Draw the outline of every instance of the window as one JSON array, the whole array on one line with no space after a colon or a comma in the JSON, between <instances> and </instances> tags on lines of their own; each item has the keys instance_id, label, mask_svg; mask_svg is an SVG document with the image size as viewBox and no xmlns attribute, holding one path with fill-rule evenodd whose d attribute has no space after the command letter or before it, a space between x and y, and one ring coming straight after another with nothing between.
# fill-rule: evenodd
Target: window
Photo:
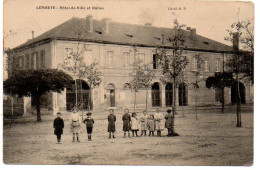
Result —
<instances>
[{"instance_id":1,"label":"window","mask_svg":"<svg viewBox=\"0 0 260 170\"><path fill-rule=\"evenodd\" d=\"M65 52L67 57L70 57L73 52L73 49L71 48L65 48Z\"/></svg>"},{"instance_id":2,"label":"window","mask_svg":"<svg viewBox=\"0 0 260 170\"><path fill-rule=\"evenodd\" d=\"M138 53L137 56L137 60L143 62L144 64L145 60L145 54L143 53Z\"/></svg>"},{"instance_id":3,"label":"window","mask_svg":"<svg viewBox=\"0 0 260 170\"><path fill-rule=\"evenodd\" d=\"M153 69L158 69L159 65L159 59L157 55L155 54L153 54Z\"/></svg>"},{"instance_id":4,"label":"window","mask_svg":"<svg viewBox=\"0 0 260 170\"><path fill-rule=\"evenodd\" d=\"M173 69L172 68L171 69L170 64L173 64L171 63L173 56L171 55L167 55L166 59L165 60L165 67L169 70Z\"/></svg>"},{"instance_id":5,"label":"window","mask_svg":"<svg viewBox=\"0 0 260 170\"><path fill-rule=\"evenodd\" d=\"M193 57L193 71L197 71L197 61L196 57Z\"/></svg>"},{"instance_id":6,"label":"window","mask_svg":"<svg viewBox=\"0 0 260 170\"><path fill-rule=\"evenodd\" d=\"M19 58L19 68L22 69L24 68L24 58L25 57L21 56Z\"/></svg>"},{"instance_id":7,"label":"window","mask_svg":"<svg viewBox=\"0 0 260 170\"><path fill-rule=\"evenodd\" d=\"M113 68L113 58L114 52L112 51L107 51L108 67L109 68Z\"/></svg>"},{"instance_id":8,"label":"window","mask_svg":"<svg viewBox=\"0 0 260 170\"><path fill-rule=\"evenodd\" d=\"M42 68L41 67L41 60L39 54L38 56L38 52L35 53L36 65L36 69Z\"/></svg>"},{"instance_id":9,"label":"window","mask_svg":"<svg viewBox=\"0 0 260 170\"><path fill-rule=\"evenodd\" d=\"M40 53L40 61L41 65L40 66L41 68L45 68L45 52L43 49Z\"/></svg>"},{"instance_id":10,"label":"window","mask_svg":"<svg viewBox=\"0 0 260 170\"><path fill-rule=\"evenodd\" d=\"M209 72L209 59L207 58L205 58L204 65L204 70L205 72Z\"/></svg>"},{"instance_id":11,"label":"window","mask_svg":"<svg viewBox=\"0 0 260 170\"><path fill-rule=\"evenodd\" d=\"M216 58L216 72L220 72L220 58Z\"/></svg>"},{"instance_id":12,"label":"window","mask_svg":"<svg viewBox=\"0 0 260 170\"><path fill-rule=\"evenodd\" d=\"M222 91L221 89L215 89L215 101L217 102L221 102L222 100L222 94L223 96Z\"/></svg>"},{"instance_id":13,"label":"window","mask_svg":"<svg viewBox=\"0 0 260 170\"><path fill-rule=\"evenodd\" d=\"M30 68L30 59L29 54L26 54L25 57L25 68L28 69Z\"/></svg>"},{"instance_id":14,"label":"window","mask_svg":"<svg viewBox=\"0 0 260 170\"><path fill-rule=\"evenodd\" d=\"M36 67L36 53L32 53L31 55L31 59L30 62L31 60L30 64L30 68L35 69Z\"/></svg>"},{"instance_id":15,"label":"window","mask_svg":"<svg viewBox=\"0 0 260 170\"><path fill-rule=\"evenodd\" d=\"M86 50L85 52L84 50L83 57L83 61L84 63L82 64L90 65L93 61L93 54L92 50Z\"/></svg>"},{"instance_id":16,"label":"window","mask_svg":"<svg viewBox=\"0 0 260 170\"><path fill-rule=\"evenodd\" d=\"M124 90L131 90L131 85L129 83L125 83L123 87Z\"/></svg>"},{"instance_id":17,"label":"window","mask_svg":"<svg viewBox=\"0 0 260 170\"><path fill-rule=\"evenodd\" d=\"M130 64L130 53L128 52L124 52L123 54L123 58L124 62L123 60L123 66L124 68L128 68L128 67Z\"/></svg>"}]
</instances>

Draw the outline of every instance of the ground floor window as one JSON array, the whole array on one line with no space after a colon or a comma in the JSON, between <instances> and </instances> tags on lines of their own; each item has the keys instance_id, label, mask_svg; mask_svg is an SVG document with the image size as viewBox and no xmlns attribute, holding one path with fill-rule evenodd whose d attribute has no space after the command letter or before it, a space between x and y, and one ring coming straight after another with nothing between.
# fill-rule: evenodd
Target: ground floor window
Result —
<instances>
[{"instance_id":1,"label":"ground floor window","mask_svg":"<svg viewBox=\"0 0 260 170\"><path fill-rule=\"evenodd\" d=\"M161 93L159 83L154 83L152 86L152 106L155 107L160 107L161 105Z\"/></svg>"},{"instance_id":2,"label":"ground floor window","mask_svg":"<svg viewBox=\"0 0 260 170\"><path fill-rule=\"evenodd\" d=\"M83 80L77 80L77 86L75 86L75 81L72 82L71 88L67 88L66 97L67 110L71 110L72 108L76 106L81 109L86 110L92 110L92 109L91 91L89 85Z\"/></svg>"},{"instance_id":3,"label":"ground floor window","mask_svg":"<svg viewBox=\"0 0 260 170\"><path fill-rule=\"evenodd\" d=\"M237 96L238 98L237 93L237 82L235 83L231 86L231 102L232 104L236 104L237 102ZM246 99L245 88L244 84L240 82L239 85L239 91L241 104L245 104L246 103Z\"/></svg>"},{"instance_id":4,"label":"ground floor window","mask_svg":"<svg viewBox=\"0 0 260 170\"><path fill-rule=\"evenodd\" d=\"M108 96L109 103L109 107L115 107L116 105L115 96L116 90L115 89L115 85L111 83L109 84L108 84L107 88L106 88Z\"/></svg>"},{"instance_id":5,"label":"ground floor window","mask_svg":"<svg viewBox=\"0 0 260 170\"><path fill-rule=\"evenodd\" d=\"M178 90L179 92L178 96L179 94L179 106L188 106L188 89L185 83L182 83L180 84Z\"/></svg>"},{"instance_id":6,"label":"ground floor window","mask_svg":"<svg viewBox=\"0 0 260 170\"><path fill-rule=\"evenodd\" d=\"M165 89L165 99L166 107L171 107L173 102L173 87L171 83L167 83L169 84L166 84Z\"/></svg>"}]
</instances>

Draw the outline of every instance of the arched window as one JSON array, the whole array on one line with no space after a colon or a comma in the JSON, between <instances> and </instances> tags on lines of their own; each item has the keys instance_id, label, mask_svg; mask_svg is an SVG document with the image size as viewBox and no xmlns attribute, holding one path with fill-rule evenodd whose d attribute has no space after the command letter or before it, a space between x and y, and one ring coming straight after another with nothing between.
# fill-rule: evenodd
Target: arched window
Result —
<instances>
[{"instance_id":1,"label":"arched window","mask_svg":"<svg viewBox=\"0 0 260 170\"><path fill-rule=\"evenodd\" d=\"M159 107L157 106L161 106L161 93L159 83L158 84L157 82L153 84L152 87L152 106Z\"/></svg>"},{"instance_id":2,"label":"arched window","mask_svg":"<svg viewBox=\"0 0 260 170\"><path fill-rule=\"evenodd\" d=\"M91 94L91 90L88 84L83 80L78 79L76 82L77 82L77 90L75 86L75 81L72 82L70 88L67 88L66 94L66 98L67 110L71 110L72 108L76 106L84 110L90 110L93 108L92 105Z\"/></svg>"},{"instance_id":3,"label":"arched window","mask_svg":"<svg viewBox=\"0 0 260 170\"><path fill-rule=\"evenodd\" d=\"M129 83L125 83L123 86L123 89L126 90L131 90L131 85Z\"/></svg>"},{"instance_id":4,"label":"arched window","mask_svg":"<svg viewBox=\"0 0 260 170\"><path fill-rule=\"evenodd\" d=\"M173 102L173 88L172 83L167 83L165 87L165 95L166 107L171 107Z\"/></svg>"},{"instance_id":5,"label":"arched window","mask_svg":"<svg viewBox=\"0 0 260 170\"><path fill-rule=\"evenodd\" d=\"M116 92L115 94L116 90L115 85L113 83L109 83L106 88L108 95L109 93L109 99L108 97L109 101L109 107L115 107L116 103L115 99L117 98L115 98Z\"/></svg>"}]
</instances>

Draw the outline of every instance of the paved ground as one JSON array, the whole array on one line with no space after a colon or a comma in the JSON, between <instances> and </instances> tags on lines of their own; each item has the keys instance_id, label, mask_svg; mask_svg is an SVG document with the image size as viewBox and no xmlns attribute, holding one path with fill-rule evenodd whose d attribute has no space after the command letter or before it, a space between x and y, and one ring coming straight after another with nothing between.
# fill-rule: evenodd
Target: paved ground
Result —
<instances>
[{"instance_id":1,"label":"paved ground","mask_svg":"<svg viewBox=\"0 0 260 170\"><path fill-rule=\"evenodd\" d=\"M252 106L249 110L244 108L242 116L242 128L236 128L236 115L229 110L230 113L223 114L217 113L219 111L199 110L199 120L195 119L194 112L190 111L183 117L180 112L176 117L176 130L181 136L172 138L164 137L145 137L123 138L122 127L121 114L117 114L118 120L116 126L117 131L116 135L116 139L108 139L107 128L107 113L94 114L95 121L93 137L93 141L88 143L85 127L82 128L83 132L81 135L81 143L71 143L72 136L69 132L68 113L63 115L66 125L62 139L63 144L56 144L56 137L53 135L52 122L55 116L47 115L42 116L43 122L37 123L31 121L27 121L11 124L5 124L3 138L3 149L4 163L9 164L115 164L148 165L251 165L253 160L253 121ZM166 129L162 134L166 136Z\"/></svg>"}]
</instances>

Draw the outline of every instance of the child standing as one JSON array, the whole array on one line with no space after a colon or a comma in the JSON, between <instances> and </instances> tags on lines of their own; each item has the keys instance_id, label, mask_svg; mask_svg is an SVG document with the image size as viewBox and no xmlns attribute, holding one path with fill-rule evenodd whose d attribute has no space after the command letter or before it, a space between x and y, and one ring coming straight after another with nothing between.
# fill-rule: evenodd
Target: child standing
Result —
<instances>
[{"instance_id":1,"label":"child standing","mask_svg":"<svg viewBox=\"0 0 260 170\"><path fill-rule=\"evenodd\" d=\"M86 124L86 126L88 137L88 141L91 141L91 136L93 128L94 120L95 119L91 118L92 113L90 112L89 112L85 115L87 115L87 117L84 121L84 124Z\"/></svg>"},{"instance_id":2,"label":"child standing","mask_svg":"<svg viewBox=\"0 0 260 170\"><path fill-rule=\"evenodd\" d=\"M54 121L53 126L55 130L54 129L54 133L57 137L57 144L61 144L61 135L63 134L64 122L62 118L61 117L60 118L61 114L59 111L57 114L57 118L54 119Z\"/></svg>"},{"instance_id":3,"label":"child standing","mask_svg":"<svg viewBox=\"0 0 260 170\"><path fill-rule=\"evenodd\" d=\"M144 133L144 136L146 136L147 126L147 120L148 116L146 110L145 111L144 109L143 114L140 119L141 125L141 135L142 137Z\"/></svg>"},{"instance_id":4,"label":"child standing","mask_svg":"<svg viewBox=\"0 0 260 170\"><path fill-rule=\"evenodd\" d=\"M168 114L165 116L166 121L165 122L165 126L168 130L168 135L166 136L172 136L173 132L172 131L172 125L173 115L171 114L171 110L170 109L168 110L167 111Z\"/></svg>"},{"instance_id":5,"label":"child standing","mask_svg":"<svg viewBox=\"0 0 260 170\"><path fill-rule=\"evenodd\" d=\"M137 114L136 113L132 113L131 126L132 134L134 138L134 132L136 135L137 138L138 136L137 132L139 131L139 121L137 117Z\"/></svg>"},{"instance_id":6,"label":"child standing","mask_svg":"<svg viewBox=\"0 0 260 170\"><path fill-rule=\"evenodd\" d=\"M149 136L151 136L151 133L153 137L154 135L155 125L154 120L154 116L152 115L150 115L147 120L148 128L149 132Z\"/></svg>"},{"instance_id":7,"label":"child standing","mask_svg":"<svg viewBox=\"0 0 260 170\"><path fill-rule=\"evenodd\" d=\"M114 115L114 111L115 110L111 109L109 111L110 114L108 116L108 125L109 139L111 138L111 132L113 136L113 138L115 138L114 133L116 131L115 128L116 116Z\"/></svg>"},{"instance_id":8,"label":"child standing","mask_svg":"<svg viewBox=\"0 0 260 170\"><path fill-rule=\"evenodd\" d=\"M157 132L157 136L160 137L161 137L161 131L164 130L164 123L163 121L164 117L162 113L161 114L158 107L156 110L156 113L154 115L155 125L155 129Z\"/></svg>"},{"instance_id":9,"label":"child standing","mask_svg":"<svg viewBox=\"0 0 260 170\"><path fill-rule=\"evenodd\" d=\"M75 135L76 135L78 143L79 142L80 142L79 138L79 134L81 131L81 122L82 120L79 114L77 113L78 109L76 108L77 107L73 108L72 112L73 110L73 112L70 117L71 133L73 134L73 138L72 142L75 142Z\"/></svg>"},{"instance_id":10,"label":"child standing","mask_svg":"<svg viewBox=\"0 0 260 170\"><path fill-rule=\"evenodd\" d=\"M128 132L128 137L130 137L130 133L129 132L131 129L131 124L130 126L131 119L131 115L130 117L129 110L127 109L125 109L125 113L122 118L123 122L123 127L124 135L124 139L126 136L126 132Z\"/></svg>"}]
</instances>

